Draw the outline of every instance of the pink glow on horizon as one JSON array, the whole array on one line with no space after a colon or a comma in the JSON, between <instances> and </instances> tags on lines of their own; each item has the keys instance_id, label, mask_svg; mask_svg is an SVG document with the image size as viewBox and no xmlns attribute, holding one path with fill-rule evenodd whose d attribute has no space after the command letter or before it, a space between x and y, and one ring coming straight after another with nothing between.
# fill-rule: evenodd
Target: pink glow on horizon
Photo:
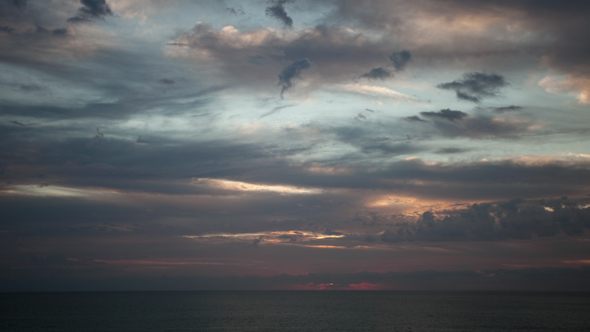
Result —
<instances>
[{"instance_id":1,"label":"pink glow on horizon","mask_svg":"<svg viewBox=\"0 0 590 332\"><path fill-rule=\"evenodd\" d=\"M296 290L315 290L319 291L326 290L381 290L392 289L380 283L371 283L363 282L356 284L350 284L346 286L334 284L335 283L324 283L316 284L311 282L306 284L300 284L291 286L287 289Z\"/></svg>"}]
</instances>

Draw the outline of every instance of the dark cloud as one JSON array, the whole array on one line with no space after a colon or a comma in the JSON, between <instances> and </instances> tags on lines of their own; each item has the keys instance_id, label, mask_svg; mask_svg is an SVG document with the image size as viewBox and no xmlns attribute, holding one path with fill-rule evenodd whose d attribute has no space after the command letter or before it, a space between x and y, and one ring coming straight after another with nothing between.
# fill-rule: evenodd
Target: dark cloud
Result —
<instances>
[{"instance_id":1,"label":"dark cloud","mask_svg":"<svg viewBox=\"0 0 590 332\"><path fill-rule=\"evenodd\" d=\"M225 9L232 14L237 15L245 15L245 13L242 8L240 8L236 9L232 7L229 7Z\"/></svg>"},{"instance_id":2,"label":"dark cloud","mask_svg":"<svg viewBox=\"0 0 590 332\"><path fill-rule=\"evenodd\" d=\"M434 153L441 154L455 154L462 153L470 151L470 149L458 148L454 148L450 147L452 148L443 148L439 149Z\"/></svg>"},{"instance_id":3,"label":"dark cloud","mask_svg":"<svg viewBox=\"0 0 590 332\"><path fill-rule=\"evenodd\" d=\"M262 65L263 63L266 59L264 56L259 55L255 55L253 56L248 56L247 58L249 63L257 64L258 65Z\"/></svg>"},{"instance_id":4,"label":"dark cloud","mask_svg":"<svg viewBox=\"0 0 590 332\"><path fill-rule=\"evenodd\" d=\"M10 34L16 29L12 28L11 28L7 26L0 26L0 32L4 32L5 33Z\"/></svg>"},{"instance_id":5,"label":"dark cloud","mask_svg":"<svg viewBox=\"0 0 590 332\"><path fill-rule=\"evenodd\" d=\"M424 120L417 116L407 116L409 117L404 117L403 120L410 122L426 122L428 121Z\"/></svg>"},{"instance_id":6,"label":"dark cloud","mask_svg":"<svg viewBox=\"0 0 590 332\"><path fill-rule=\"evenodd\" d=\"M406 50L403 50L399 52L393 52L390 56L389 54L389 58L392 62L395 69L399 71L404 69L406 65L410 60L412 56L410 52Z\"/></svg>"},{"instance_id":7,"label":"dark cloud","mask_svg":"<svg viewBox=\"0 0 590 332\"><path fill-rule=\"evenodd\" d=\"M172 79L162 78L164 79L160 79L159 82L163 84L170 85L174 84L176 82Z\"/></svg>"},{"instance_id":8,"label":"dark cloud","mask_svg":"<svg viewBox=\"0 0 590 332\"><path fill-rule=\"evenodd\" d=\"M43 27L39 25L37 25L36 29L36 33L39 34L51 34L55 36L64 36L68 34L68 30L65 28L48 29Z\"/></svg>"},{"instance_id":9,"label":"dark cloud","mask_svg":"<svg viewBox=\"0 0 590 332\"><path fill-rule=\"evenodd\" d=\"M439 119L442 119L450 121L462 120L463 118L467 116L467 114L463 112L459 111L456 111L448 109L444 109L437 112L422 112L420 113L422 116Z\"/></svg>"},{"instance_id":10,"label":"dark cloud","mask_svg":"<svg viewBox=\"0 0 590 332\"><path fill-rule=\"evenodd\" d=\"M590 208L581 209L575 203L565 207L561 201L555 204L550 200L528 202L523 199L514 199L506 202L474 204L467 209L454 211L449 214L436 215L431 212L425 212L418 223L400 227L397 231L388 230L380 237L383 242L394 243L412 241L447 241L480 240L527 239L535 236L544 237L560 235L579 236L590 228ZM548 211L544 206L554 206L554 211Z\"/></svg>"},{"instance_id":11,"label":"dark cloud","mask_svg":"<svg viewBox=\"0 0 590 332\"><path fill-rule=\"evenodd\" d=\"M495 107L491 108L494 112L501 113L517 111L519 111L523 109L523 108L524 107L511 105L512 106L500 107Z\"/></svg>"},{"instance_id":12,"label":"dark cloud","mask_svg":"<svg viewBox=\"0 0 590 332\"><path fill-rule=\"evenodd\" d=\"M109 6L106 2L106 0L80 0L82 7L79 8L77 16L68 19L68 21L73 22L81 22L88 21L94 19L101 19L105 17L110 15L114 15Z\"/></svg>"},{"instance_id":13,"label":"dark cloud","mask_svg":"<svg viewBox=\"0 0 590 332\"><path fill-rule=\"evenodd\" d=\"M445 90L451 90L455 91L458 99L475 102L480 102L482 98L497 97L499 92L499 89L508 85L502 76L495 74L489 74L475 72L464 74L461 80L445 83L437 84L437 88Z\"/></svg>"},{"instance_id":14,"label":"dark cloud","mask_svg":"<svg viewBox=\"0 0 590 332\"><path fill-rule=\"evenodd\" d=\"M311 64L309 59L305 58L300 60L295 61L283 68L283 70L279 73L278 78L279 76L279 81L278 85L281 85L282 87L280 94L281 98L282 98L285 91L292 87L292 83L291 80L295 78L300 78L301 71L305 69L310 68Z\"/></svg>"},{"instance_id":15,"label":"dark cloud","mask_svg":"<svg viewBox=\"0 0 590 332\"><path fill-rule=\"evenodd\" d=\"M516 138L529 134L531 125L533 124L532 120L526 121L518 119L499 117L492 117L483 113L478 113L474 116L470 116L464 112L447 109L444 109L438 112L420 112L422 116L432 119L434 127L438 132L444 136L451 137L467 137L476 138L497 137ZM405 121L415 122L419 122L417 115L416 118L404 118Z\"/></svg>"},{"instance_id":16,"label":"dark cloud","mask_svg":"<svg viewBox=\"0 0 590 332\"><path fill-rule=\"evenodd\" d=\"M434 121L435 128L444 136L453 137L464 137L479 138L494 137L517 138L527 135L530 132L529 127L532 123L504 118L494 118L479 114L475 116L466 117L459 121Z\"/></svg>"},{"instance_id":17,"label":"dark cloud","mask_svg":"<svg viewBox=\"0 0 590 332\"><path fill-rule=\"evenodd\" d=\"M266 15L273 17L279 20L283 23L285 27L292 28L293 24L293 21L291 17L289 17L284 8L284 4L289 3L294 1L292 0L277 0L271 1L272 5L267 7L265 11Z\"/></svg>"},{"instance_id":18,"label":"dark cloud","mask_svg":"<svg viewBox=\"0 0 590 332\"><path fill-rule=\"evenodd\" d=\"M44 89L40 86L34 84L30 84L24 85L26 84L21 84L18 88L18 90L26 92L31 92L40 91Z\"/></svg>"},{"instance_id":19,"label":"dark cloud","mask_svg":"<svg viewBox=\"0 0 590 332\"><path fill-rule=\"evenodd\" d=\"M24 126L26 125L18 121L11 121L9 122L19 126Z\"/></svg>"},{"instance_id":20,"label":"dark cloud","mask_svg":"<svg viewBox=\"0 0 590 332\"><path fill-rule=\"evenodd\" d=\"M406 144L399 144L377 143L365 143L362 147L362 152L367 153L380 152L378 153L386 154L391 156L411 154L419 152L425 149L423 147L412 144L404 143Z\"/></svg>"},{"instance_id":21,"label":"dark cloud","mask_svg":"<svg viewBox=\"0 0 590 332\"><path fill-rule=\"evenodd\" d=\"M389 51L386 41L372 39L365 35L352 32L342 27L321 25L295 33L289 38L277 31L261 30L240 31L238 35L247 38L256 35L259 42L246 44L239 47L233 42L227 39L227 35L204 23L199 23L190 31L181 33L168 45L173 46L204 50L214 55L217 65L221 64L222 68L229 74L229 78L252 87L259 87L268 86L268 79L273 76L273 72L295 59L311 59L314 63L314 78L311 89L325 83L342 83L356 77L370 66L377 68L383 63L383 55Z\"/></svg>"},{"instance_id":22,"label":"dark cloud","mask_svg":"<svg viewBox=\"0 0 590 332\"><path fill-rule=\"evenodd\" d=\"M366 78L370 80L373 79L377 79L384 80L393 76L390 71L387 70L381 67L377 68L370 69L372 70L359 76L361 77L359 78Z\"/></svg>"}]
</instances>

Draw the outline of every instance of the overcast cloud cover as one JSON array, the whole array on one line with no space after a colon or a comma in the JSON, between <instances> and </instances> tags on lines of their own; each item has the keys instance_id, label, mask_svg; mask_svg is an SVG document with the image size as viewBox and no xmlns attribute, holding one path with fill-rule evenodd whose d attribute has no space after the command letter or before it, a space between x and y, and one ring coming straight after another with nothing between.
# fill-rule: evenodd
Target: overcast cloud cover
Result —
<instances>
[{"instance_id":1,"label":"overcast cloud cover","mask_svg":"<svg viewBox=\"0 0 590 332\"><path fill-rule=\"evenodd\" d=\"M590 2L583 0L418 0L266 1L0 0L0 291L167 289L468 289L587 290L590 256L590 57Z\"/></svg>"}]
</instances>

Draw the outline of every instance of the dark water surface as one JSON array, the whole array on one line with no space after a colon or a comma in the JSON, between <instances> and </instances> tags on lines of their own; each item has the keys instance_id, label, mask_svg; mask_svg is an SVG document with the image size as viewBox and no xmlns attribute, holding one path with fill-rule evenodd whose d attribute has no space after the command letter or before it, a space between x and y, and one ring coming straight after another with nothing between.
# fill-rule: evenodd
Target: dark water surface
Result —
<instances>
[{"instance_id":1,"label":"dark water surface","mask_svg":"<svg viewBox=\"0 0 590 332\"><path fill-rule=\"evenodd\" d=\"M590 293L448 292L345 291L197 291L193 292L115 292L71 293L0 293L0 331L250 331L590 331Z\"/></svg>"}]
</instances>

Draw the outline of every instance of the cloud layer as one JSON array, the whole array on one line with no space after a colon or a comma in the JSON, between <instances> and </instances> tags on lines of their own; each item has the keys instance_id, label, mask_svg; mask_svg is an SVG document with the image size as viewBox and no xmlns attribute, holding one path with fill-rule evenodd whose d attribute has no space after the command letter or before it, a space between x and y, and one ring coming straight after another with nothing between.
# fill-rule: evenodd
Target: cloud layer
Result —
<instances>
[{"instance_id":1,"label":"cloud layer","mask_svg":"<svg viewBox=\"0 0 590 332\"><path fill-rule=\"evenodd\" d=\"M4 1L0 1L0 248L0 285L22 290L157 289L361 289L488 289L583 290L588 262L590 170L588 94L590 66L586 41L588 1L383 1L379 0L235 2L153 1Z\"/></svg>"}]
</instances>

